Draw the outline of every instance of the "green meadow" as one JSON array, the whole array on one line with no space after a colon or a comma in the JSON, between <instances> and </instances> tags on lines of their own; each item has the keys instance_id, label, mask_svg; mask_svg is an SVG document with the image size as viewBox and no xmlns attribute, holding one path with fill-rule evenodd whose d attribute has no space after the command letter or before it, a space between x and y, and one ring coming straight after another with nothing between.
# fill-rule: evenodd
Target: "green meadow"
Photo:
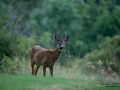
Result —
<instances>
[{"instance_id":1,"label":"green meadow","mask_svg":"<svg viewBox=\"0 0 120 90\"><path fill-rule=\"evenodd\" d=\"M119 90L119 87L107 87L103 85L100 84L100 82L88 80L82 79L71 79L65 78L55 77L51 78L50 76L45 77L41 76L24 75L18 75L4 74L0 74L0 89L3 90Z\"/></svg>"},{"instance_id":2,"label":"green meadow","mask_svg":"<svg viewBox=\"0 0 120 90\"><path fill-rule=\"evenodd\" d=\"M86 62L82 62L80 59L76 58L75 61L75 62L70 61L65 65L67 66L62 66L58 63L55 64L54 69L54 76L52 77L51 78L50 73L48 67L46 71L46 75L44 78L42 74L43 74L42 65L40 68L38 71L38 72L37 76L35 76L31 75L31 70L30 61L24 59L23 58L21 62L17 57L16 59L15 57L14 62L10 60L10 59L6 57L7 63L9 65L5 66L7 65L1 67L1 71L3 71L4 72L0 73L0 90L119 90L120 88L119 78L114 80L117 82L112 81L108 76L103 75L99 73L96 74L91 71L87 71L84 66L84 63Z\"/></svg>"},{"instance_id":3,"label":"green meadow","mask_svg":"<svg viewBox=\"0 0 120 90\"><path fill-rule=\"evenodd\" d=\"M45 77L43 77L41 72L39 69L39 72L37 76L32 76L30 73L26 74L0 74L0 90L118 90L120 89L120 85L119 83L109 82L106 83L105 81L101 81L97 79L92 80L91 78L83 75L78 72L77 74L74 70L73 73L66 69L67 70L62 70L66 68L60 69L64 72L58 71L56 71L58 67L56 67L55 72L55 73L54 77L51 77L49 73L49 71L47 71L47 76ZM99 78L100 80L100 77Z\"/></svg>"}]
</instances>

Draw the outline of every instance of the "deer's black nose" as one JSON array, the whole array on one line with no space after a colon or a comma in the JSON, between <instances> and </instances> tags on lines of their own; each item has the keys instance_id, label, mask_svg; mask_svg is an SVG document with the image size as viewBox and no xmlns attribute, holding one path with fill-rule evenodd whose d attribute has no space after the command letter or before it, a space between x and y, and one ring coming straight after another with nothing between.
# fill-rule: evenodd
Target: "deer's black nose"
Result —
<instances>
[{"instance_id":1,"label":"deer's black nose","mask_svg":"<svg viewBox=\"0 0 120 90\"><path fill-rule=\"evenodd\" d=\"M64 49L62 48L64 47L60 47L60 50Z\"/></svg>"}]
</instances>

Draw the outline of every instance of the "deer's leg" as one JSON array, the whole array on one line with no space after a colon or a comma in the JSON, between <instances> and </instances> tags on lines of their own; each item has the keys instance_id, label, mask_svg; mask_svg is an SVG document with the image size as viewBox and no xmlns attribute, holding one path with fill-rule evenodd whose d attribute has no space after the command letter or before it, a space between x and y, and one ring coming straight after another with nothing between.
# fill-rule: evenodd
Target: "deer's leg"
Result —
<instances>
[{"instance_id":1,"label":"deer's leg","mask_svg":"<svg viewBox=\"0 0 120 90\"><path fill-rule=\"evenodd\" d=\"M43 76L46 76L46 68L47 67L43 66Z\"/></svg>"},{"instance_id":2,"label":"deer's leg","mask_svg":"<svg viewBox=\"0 0 120 90\"><path fill-rule=\"evenodd\" d=\"M40 66L36 66L35 71L35 77L37 74L38 70Z\"/></svg>"},{"instance_id":3,"label":"deer's leg","mask_svg":"<svg viewBox=\"0 0 120 90\"><path fill-rule=\"evenodd\" d=\"M53 66L48 68L51 70L50 71L51 77L53 77Z\"/></svg>"},{"instance_id":4,"label":"deer's leg","mask_svg":"<svg viewBox=\"0 0 120 90\"><path fill-rule=\"evenodd\" d=\"M31 61L31 65L32 71L32 75L34 75L34 67L35 63Z\"/></svg>"}]
</instances>

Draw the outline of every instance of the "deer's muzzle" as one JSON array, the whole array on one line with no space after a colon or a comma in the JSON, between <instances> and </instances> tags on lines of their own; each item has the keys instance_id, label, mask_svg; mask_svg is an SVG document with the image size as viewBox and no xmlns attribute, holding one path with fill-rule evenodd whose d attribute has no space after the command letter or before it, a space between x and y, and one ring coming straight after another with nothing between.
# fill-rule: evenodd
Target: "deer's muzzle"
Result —
<instances>
[{"instance_id":1,"label":"deer's muzzle","mask_svg":"<svg viewBox=\"0 0 120 90\"><path fill-rule=\"evenodd\" d=\"M60 47L60 50L64 49L62 48L64 47Z\"/></svg>"}]
</instances>

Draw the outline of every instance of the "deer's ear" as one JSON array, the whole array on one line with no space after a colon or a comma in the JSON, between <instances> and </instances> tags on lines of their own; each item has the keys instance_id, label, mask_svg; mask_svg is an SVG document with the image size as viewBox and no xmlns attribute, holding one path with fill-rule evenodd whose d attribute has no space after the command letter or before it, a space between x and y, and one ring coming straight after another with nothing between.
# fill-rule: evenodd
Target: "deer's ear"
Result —
<instances>
[{"instance_id":1,"label":"deer's ear","mask_svg":"<svg viewBox=\"0 0 120 90\"><path fill-rule=\"evenodd\" d=\"M67 36L64 40L64 42L67 42L69 40L69 36Z\"/></svg>"},{"instance_id":2,"label":"deer's ear","mask_svg":"<svg viewBox=\"0 0 120 90\"><path fill-rule=\"evenodd\" d=\"M55 39L58 43L59 41L59 39L57 34L55 34Z\"/></svg>"}]
</instances>

